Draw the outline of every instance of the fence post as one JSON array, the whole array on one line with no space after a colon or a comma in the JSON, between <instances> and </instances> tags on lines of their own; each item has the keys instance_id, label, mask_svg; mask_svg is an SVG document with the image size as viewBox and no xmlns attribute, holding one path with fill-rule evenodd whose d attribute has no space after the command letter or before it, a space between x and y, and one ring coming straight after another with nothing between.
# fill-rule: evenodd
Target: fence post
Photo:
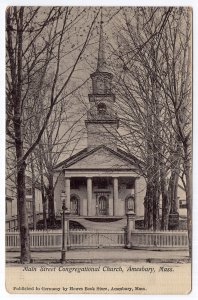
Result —
<instances>
[{"instance_id":1,"label":"fence post","mask_svg":"<svg viewBox=\"0 0 198 300\"><path fill-rule=\"evenodd\" d=\"M130 210L126 213L127 217L127 235L126 244L126 248L130 249L131 247L131 239L132 231L135 230L135 219L136 213L135 215L134 211Z\"/></svg>"},{"instance_id":2,"label":"fence post","mask_svg":"<svg viewBox=\"0 0 198 300\"><path fill-rule=\"evenodd\" d=\"M66 241L66 250L68 251L70 247L70 243L69 228L69 219L70 213L67 209L66 211L65 214L65 225Z\"/></svg>"}]
</instances>

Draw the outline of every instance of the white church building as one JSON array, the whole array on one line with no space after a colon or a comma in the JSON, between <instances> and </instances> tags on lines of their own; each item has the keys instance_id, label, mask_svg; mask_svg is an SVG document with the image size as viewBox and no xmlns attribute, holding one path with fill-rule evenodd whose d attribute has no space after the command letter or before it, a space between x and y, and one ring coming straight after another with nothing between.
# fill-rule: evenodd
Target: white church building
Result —
<instances>
[{"instance_id":1,"label":"white church building","mask_svg":"<svg viewBox=\"0 0 198 300\"><path fill-rule=\"evenodd\" d=\"M140 174L138 166L140 162L135 158L117 147L117 130L119 127L119 119L116 114L114 107L116 99L111 90L112 79L113 75L109 72L105 62L103 35L102 25L101 25L97 66L95 72L90 76L92 81L92 93L88 95L89 97L90 108L87 114L87 118L85 122L87 130L87 147L71 157L58 164L55 169L55 180L57 179L54 196L55 202L56 212L62 211L62 201L65 196L66 206L72 217L99 218L125 217L128 210L134 210L138 218L144 216L144 200L146 189L146 183L144 179Z\"/></svg>"}]
</instances>

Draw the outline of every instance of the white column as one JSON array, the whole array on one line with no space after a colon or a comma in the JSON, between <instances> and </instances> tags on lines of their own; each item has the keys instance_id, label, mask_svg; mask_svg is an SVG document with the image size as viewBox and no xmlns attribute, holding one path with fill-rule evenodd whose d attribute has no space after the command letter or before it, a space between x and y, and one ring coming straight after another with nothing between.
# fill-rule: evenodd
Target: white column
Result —
<instances>
[{"instance_id":1,"label":"white column","mask_svg":"<svg viewBox=\"0 0 198 300\"><path fill-rule=\"evenodd\" d=\"M113 178L113 215L115 216L119 214L118 211L119 211L118 202L118 178Z\"/></svg>"},{"instance_id":2,"label":"white column","mask_svg":"<svg viewBox=\"0 0 198 300\"><path fill-rule=\"evenodd\" d=\"M87 178L87 216L91 216L92 214L92 178Z\"/></svg>"},{"instance_id":3,"label":"white column","mask_svg":"<svg viewBox=\"0 0 198 300\"><path fill-rule=\"evenodd\" d=\"M69 212L70 210L70 178L66 178L65 183L65 188L66 202L66 207L68 210Z\"/></svg>"},{"instance_id":4,"label":"white column","mask_svg":"<svg viewBox=\"0 0 198 300\"><path fill-rule=\"evenodd\" d=\"M109 216L113 216L114 215L113 208L113 193L109 195Z\"/></svg>"}]
</instances>

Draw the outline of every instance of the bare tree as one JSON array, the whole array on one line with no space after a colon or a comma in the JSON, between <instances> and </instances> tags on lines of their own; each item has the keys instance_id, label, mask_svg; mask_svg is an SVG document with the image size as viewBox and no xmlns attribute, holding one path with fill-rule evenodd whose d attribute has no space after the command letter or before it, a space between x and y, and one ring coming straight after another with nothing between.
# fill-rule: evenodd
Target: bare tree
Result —
<instances>
[{"instance_id":1,"label":"bare tree","mask_svg":"<svg viewBox=\"0 0 198 300\"><path fill-rule=\"evenodd\" d=\"M165 109L161 102L161 89L155 77L155 72L151 73L148 66L153 70L157 70L158 64L162 64L162 59L159 52L159 39L155 36L162 30L165 25L165 21L169 13L169 9L164 9L155 19L155 8L145 9L141 8L131 9L132 12L131 16L126 9L123 13L123 20L121 33L118 37L117 42L117 49L113 52L119 59L118 64L115 69L119 68L119 75L115 77L118 81L115 86L120 101L119 106L122 112L121 122L128 132L128 134L125 138L125 146L127 143L127 150L141 159L144 163L144 175L147 181L147 190L145 200L145 227L158 229L160 225L159 214L159 203L161 187L160 186L160 164L162 164L161 155L166 157L165 150L163 146L164 137L168 135L163 128Z\"/></svg>"},{"instance_id":2,"label":"bare tree","mask_svg":"<svg viewBox=\"0 0 198 300\"><path fill-rule=\"evenodd\" d=\"M178 162L182 157L183 167L183 171L185 175L185 184L187 207L187 219L189 243L189 251L191 257L192 245L192 214L191 175L192 171L191 166L191 136L192 118L191 120L192 110L191 100L192 92L192 86L191 75L192 71L191 60L192 53L191 52L191 37L192 33L191 24L191 8L175 8L172 13L172 14L167 23L167 28L162 39L162 53L164 57L164 72L162 76L158 76L158 81L163 90L171 122L172 129L174 130L176 139L176 157Z\"/></svg>"},{"instance_id":3,"label":"bare tree","mask_svg":"<svg viewBox=\"0 0 198 300\"><path fill-rule=\"evenodd\" d=\"M37 148L35 150L36 157L38 162L41 162L38 165L42 162L43 169L42 173L44 176L44 182L45 192L48 204L48 215L50 223L50 226L53 226L55 221L54 192L58 177L55 181L54 178L54 169L60 159L64 157L69 157L77 149L78 145L81 140L84 133L84 127L79 127L79 120L83 118L84 113L79 110L73 114L71 110L74 105L74 99L68 103L61 102L57 105L52 114L48 125L46 128ZM68 107L72 106L71 109ZM41 171L39 169L39 174Z\"/></svg>"},{"instance_id":4,"label":"bare tree","mask_svg":"<svg viewBox=\"0 0 198 300\"><path fill-rule=\"evenodd\" d=\"M30 262L31 258L27 217L26 208L25 185L25 173L27 160L30 155L38 144L48 123L53 110L66 88L71 89L70 82L77 66L87 46L98 12L98 8L89 13L86 8L52 7L48 8L32 7L8 7L6 14L6 26L7 36L6 40L7 60L6 72L7 84L7 133L10 139L13 139L16 155L17 191L17 203L20 220L21 252L21 263ZM24 141L24 137L30 116L28 111L32 111L33 115L37 114L37 105L41 100L44 104L43 116L40 125L40 129L30 147ZM43 101L42 96L42 90L45 85L47 74L51 74L51 82L47 96ZM84 36L78 44L76 49L71 43L73 39L78 39L80 34ZM82 19L87 12L89 16L87 23L87 27L82 26ZM72 60L70 54L72 53Z\"/></svg>"},{"instance_id":5,"label":"bare tree","mask_svg":"<svg viewBox=\"0 0 198 300\"><path fill-rule=\"evenodd\" d=\"M191 64L190 60L191 54L190 46L191 42L191 21L190 8L170 8L139 8L127 10L123 12L119 33L111 46L111 59L116 81L115 89L119 97L119 106L122 116L121 120L126 133L124 137L124 145L129 152L138 156L143 160L144 172L147 182L147 191L145 201L145 221L147 228L159 228L159 196L162 192L162 228L167 228L170 211L175 212L178 177L181 173L181 165L185 169L186 179L188 186L186 190L188 213L189 244L191 236L191 207L190 184L190 166L191 156L190 152L191 122L190 116L191 112Z\"/></svg>"}]
</instances>

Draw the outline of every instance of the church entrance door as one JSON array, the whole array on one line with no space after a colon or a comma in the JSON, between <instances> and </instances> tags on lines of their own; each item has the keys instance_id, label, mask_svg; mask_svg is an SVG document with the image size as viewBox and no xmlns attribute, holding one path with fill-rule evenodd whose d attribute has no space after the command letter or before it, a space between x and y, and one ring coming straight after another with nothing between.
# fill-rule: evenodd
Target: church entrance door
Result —
<instances>
[{"instance_id":1,"label":"church entrance door","mask_svg":"<svg viewBox=\"0 0 198 300\"><path fill-rule=\"evenodd\" d=\"M98 202L98 214L102 216L103 214L103 216L108 215L108 199L104 196L100 196Z\"/></svg>"}]
</instances>

